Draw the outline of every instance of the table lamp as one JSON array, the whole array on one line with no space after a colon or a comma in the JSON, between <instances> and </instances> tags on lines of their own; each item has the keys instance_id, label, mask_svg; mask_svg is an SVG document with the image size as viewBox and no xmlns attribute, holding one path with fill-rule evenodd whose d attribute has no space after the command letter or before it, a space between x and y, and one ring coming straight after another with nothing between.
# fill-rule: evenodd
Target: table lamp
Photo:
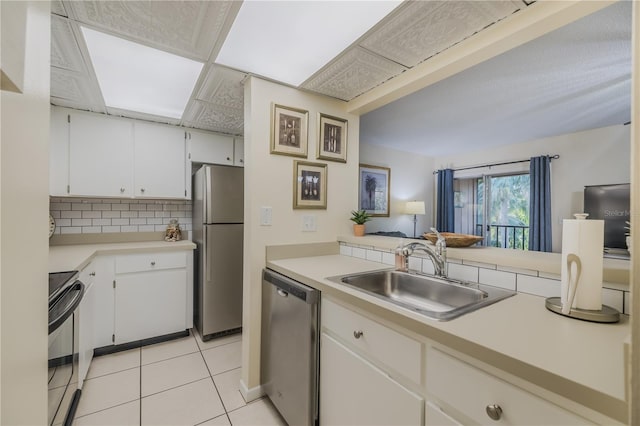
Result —
<instances>
[{"instance_id":1,"label":"table lamp","mask_svg":"<svg viewBox=\"0 0 640 426\"><path fill-rule=\"evenodd\" d=\"M414 230L413 237L416 238L416 234L417 214L425 215L425 201L410 201L406 203L405 214L414 214L413 220L414 226Z\"/></svg>"}]
</instances>

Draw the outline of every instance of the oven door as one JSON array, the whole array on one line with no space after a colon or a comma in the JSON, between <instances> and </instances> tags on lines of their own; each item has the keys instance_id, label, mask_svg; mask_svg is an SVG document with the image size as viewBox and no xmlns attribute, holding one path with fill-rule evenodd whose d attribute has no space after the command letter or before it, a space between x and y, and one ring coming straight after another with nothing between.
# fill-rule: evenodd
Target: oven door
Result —
<instances>
[{"instance_id":1,"label":"oven door","mask_svg":"<svg viewBox=\"0 0 640 426\"><path fill-rule=\"evenodd\" d=\"M49 309L49 338L48 361L48 425L62 423L65 419L76 388L77 378L77 364L78 360L77 339L78 321L77 308L82 299L84 292L84 285L79 281L77 281L55 299Z\"/></svg>"}]
</instances>

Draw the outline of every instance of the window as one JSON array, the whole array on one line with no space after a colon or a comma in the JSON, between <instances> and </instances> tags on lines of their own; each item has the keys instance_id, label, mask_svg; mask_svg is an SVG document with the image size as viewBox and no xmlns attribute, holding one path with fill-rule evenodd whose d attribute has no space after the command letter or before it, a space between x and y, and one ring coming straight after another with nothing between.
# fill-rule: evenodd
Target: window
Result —
<instances>
[{"instance_id":1,"label":"window","mask_svg":"<svg viewBox=\"0 0 640 426\"><path fill-rule=\"evenodd\" d=\"M487 175L480 177L454 179L455 201L455 232L485 236L484 245L498 247L528 250L529 231L529 195L530 187L528 173L516 173L518 174Z\"/></svg>"}]
</instances>

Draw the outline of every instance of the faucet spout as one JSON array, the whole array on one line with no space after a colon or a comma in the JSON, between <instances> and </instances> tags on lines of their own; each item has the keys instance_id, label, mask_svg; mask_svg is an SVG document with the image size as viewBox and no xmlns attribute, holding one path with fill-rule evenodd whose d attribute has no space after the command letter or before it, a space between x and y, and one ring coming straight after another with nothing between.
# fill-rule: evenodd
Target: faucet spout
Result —
<instances>
[{"instance_id":1,"label":"faucet spout","mask_svg":"<svg viewBox=\"0 0 640 426\"><path fill-rule=\"evenodd\" d=\"M436 244L435 249L420 242L414 242L403 245L399 245L396 249L396 269L400 271L407 272L409 271L409 257L417 250L422 251L428 255L434 266L434 275L443 278L447 278L446 269L446 244L444 239L438 234L439 238ZM439 241L441 237L443 241Z\"/></svg>"}]
</instances>

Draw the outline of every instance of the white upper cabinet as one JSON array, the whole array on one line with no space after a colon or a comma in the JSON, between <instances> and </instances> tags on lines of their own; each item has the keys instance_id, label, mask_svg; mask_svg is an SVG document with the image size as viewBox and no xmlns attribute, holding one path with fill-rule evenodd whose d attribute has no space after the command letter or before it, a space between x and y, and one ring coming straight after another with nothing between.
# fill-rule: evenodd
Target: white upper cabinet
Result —
<instances>
[{"instance_id":1,"label":"white upper cabinet","mask_svg":"<svg viewBox=\"0 0 640 426\"><path fill-rule=\"evenodd\" d=\"M187 197L185 182L185 155L184 142L185 134L182 128L172 126L168 126L142 122L134 122L134 131L135 151L134 160L134 180L135 184L134 193L135 197L183 198Z\"/></svg>"},{"instance_id":2,"label":"white upper cabinet","mask_svg":"<svg viewBox=\"0 0 640 426\"><path fill-rule=\"evenodd\" d=\"M70 186L69 195L96 196L134 196L133 185L133 120L115 118L97 114L72 111L70 115L69 175Z\"/></svg>"},{"instance_id":3,"label":"white upper cabinet","mask_svg":"<svg viewBox=\"0 0 640 426\"><path fill-rule=\"evenodd\" d=\"M242 138L234 138L234 165L242 167L244 167L244 139Z\"/></svg>"},{"instance_id":4,"label":"white upper cabinet","mask_svg":"<svg viewBox=\"0 0 640 426\"><path fill-rule=\"evenodd\" d=\"M194 130L187 131L187 144L191 162L202 163L230 165L234 165L234 137Z\"/></svg>"}]
</instances>

